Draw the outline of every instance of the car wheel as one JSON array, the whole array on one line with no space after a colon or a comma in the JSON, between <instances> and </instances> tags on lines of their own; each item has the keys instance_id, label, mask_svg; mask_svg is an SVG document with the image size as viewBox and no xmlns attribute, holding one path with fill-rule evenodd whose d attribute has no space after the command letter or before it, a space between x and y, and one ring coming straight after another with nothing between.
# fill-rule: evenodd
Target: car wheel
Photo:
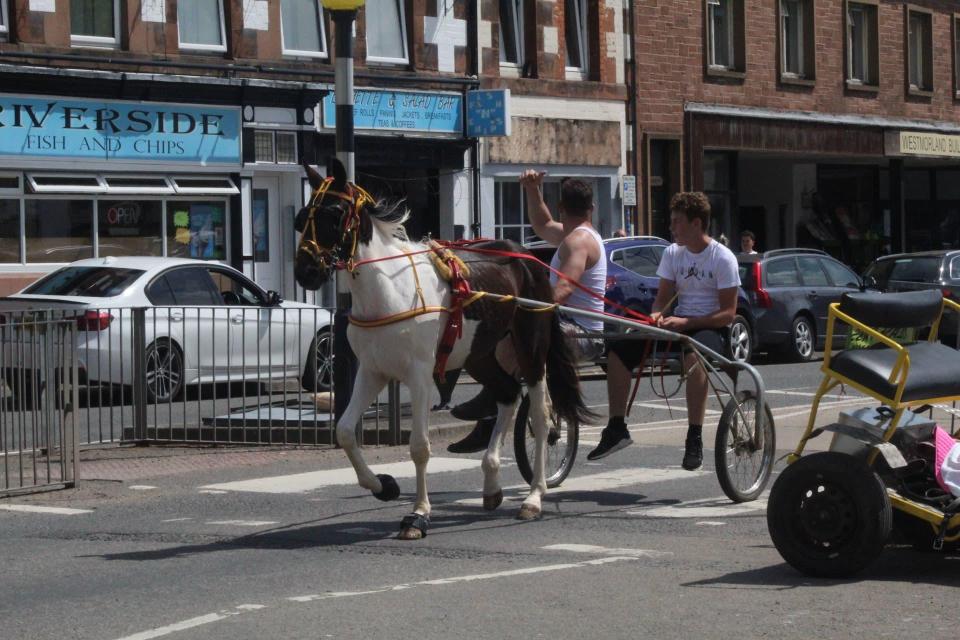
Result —
<instances>
[{"instance_id":1,"label":"car wheel","mask_svg":"<svg viewBox=\"0 0 960 640\"><path fill-rule=\"evenodd\" d=\"M151 403L162 403L171 401L177 398L183 389L184 379L184 364L182 352L174 342L168 339L158 339L147 347L145 360L146 370L146 382L147 400Z\"/></svg>"},{"instance_id":2,"label":"car wheel","mask_svg":"<svg viewBox=\"0 0 960 640\"><path fill-rule=\"evenodd\" d=\"M745 363L749 363L752 356L752 337L749 324L743 316L737 315L730 327L730 333L729 356L732 360Z\"/></svg>"},{"instance_id":3,"label":"car wheel","mask_svg":"<svg viewBox=\"0 0 960 640\"><path fill-rule=\"evenodd\" d=\"M334 337L332 327L326 327L317 334L311 344L301 381L303 389L309 392L329 391L332 387L333 381L333 365L334 361L333 350Z\"/></svg>"},{"instance_id":4,"label":"car wheel","mask_svg":"<svg viewBox=\"0 0 960 640\"><path fill-rule=\"evenodd\" d=\"M809 361L813 356L815 349L815 332L811 322L806 316L798 316L793 322L788 343L786 346L786 353L792 360L799 361Z\"/></svg>"}]
</instances>

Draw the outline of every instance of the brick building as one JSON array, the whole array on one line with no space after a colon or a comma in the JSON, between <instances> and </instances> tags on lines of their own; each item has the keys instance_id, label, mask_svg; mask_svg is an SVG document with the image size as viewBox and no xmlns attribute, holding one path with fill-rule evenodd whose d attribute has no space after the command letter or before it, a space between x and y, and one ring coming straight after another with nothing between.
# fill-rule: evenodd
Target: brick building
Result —
<instances>
[{"instance_id":1,"label":"brick building","mask_svg":"<svg viewBox=\"0 0 960 640\"><path fill-rule=\"evenodd\" d=\"M332 22L316 0L0 0L0 294L7 293L63 263L86 257L114 255L163 255L226 260L285 297L299 296L290 267L296 240L292 220L306 193L299 158L322 164L334 151L332 39ZM476 84L475 3L447 0L369 0L356 25L357 179L376 194L406 197L414 214L409 226L412 235L427 233L451 237L476 217L471 157L476 145L463 136L463 93Z\"/></svg>"},{"instance_id":2,"label":"brick building","mask_svg":"<svg viewBox=\"0 0 960 640\"><path fill-rule=\"evenodd\" d=\"M869 0L660 0L634 3L637 59L638 133L642 155L642 229L666 234L668 196L680 187L707 190L715 207L715 230L733 239L747 227L757 233L761 249L796 245L819 246L858 266L881 252L958 246L960 239L960 87L957 58L960 18L957 2L922 0L912 3Z\"/></svg>"}]
</instances>

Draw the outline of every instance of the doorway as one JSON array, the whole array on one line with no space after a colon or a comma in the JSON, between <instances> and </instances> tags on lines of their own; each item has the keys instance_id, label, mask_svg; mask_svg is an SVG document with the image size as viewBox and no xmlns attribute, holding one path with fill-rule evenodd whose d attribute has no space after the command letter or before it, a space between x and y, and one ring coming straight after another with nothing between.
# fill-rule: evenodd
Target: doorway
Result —
<instances>
[{"instance_id":1,"label":"doorway","mask_svg":"<svg viewBox=\"0 0 960 640\"><path fill-rule=\"evenodd\" d=\"M283 284L283 268L284 260L279 208L279 179L275 177L255 177L253 183L251 210L251 225L255 280L265 290L281 291Z\"/></svg>"}]
</instances>

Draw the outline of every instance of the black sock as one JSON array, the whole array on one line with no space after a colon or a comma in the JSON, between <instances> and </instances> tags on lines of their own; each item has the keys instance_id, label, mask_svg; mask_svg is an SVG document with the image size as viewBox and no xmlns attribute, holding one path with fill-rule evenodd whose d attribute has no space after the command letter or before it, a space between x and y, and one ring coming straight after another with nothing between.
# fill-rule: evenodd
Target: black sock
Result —
<instances>
[{"instance_id":1,"label":"black sock","mask_svg":"<svg viewBox=\"0 0 960 640\"><path fill-rule=\"evenodd\" d=\"M625 432L627 431L625 420L623 416L612 416L609 420L606 428L618 431Z\"/></svg>"},{"instance_id":2,"label":"black sock","mask_svg":"<svg viewBox=\"0 0 960 640\"><path fill-rule=\"evenodd\" d=\"M698 439L702 439L702 425L696 424L690 424L688 427L687 438L688 440L692 438Z\"/></svg>"}]
</instances>

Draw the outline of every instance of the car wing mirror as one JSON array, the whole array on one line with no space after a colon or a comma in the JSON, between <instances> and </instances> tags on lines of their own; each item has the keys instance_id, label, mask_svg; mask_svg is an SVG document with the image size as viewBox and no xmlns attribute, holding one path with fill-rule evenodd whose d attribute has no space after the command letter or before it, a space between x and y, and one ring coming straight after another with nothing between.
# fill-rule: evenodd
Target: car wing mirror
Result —
<instances>
[{"instance_id":1,"label":"car wing mirror","mask_svg":"<svg viewBox=\"0 0 960 640\"><path fill-rule=\"evenodd\" d=\"M861 281L860 291L862 291L879 288L877 280L874 276L864 276Z\"/></svg>"},{"instance_id":2,"label":"car wing mirror","mask_svg":"<svg viewBox=\"0 0 960 640\"><path fill-rule=\"evenodd\" d=\"M272 290L267 292L267 306L274 307L279 306L283 300L282 299L278 292Z\"/></svg>"}]
</instances>

